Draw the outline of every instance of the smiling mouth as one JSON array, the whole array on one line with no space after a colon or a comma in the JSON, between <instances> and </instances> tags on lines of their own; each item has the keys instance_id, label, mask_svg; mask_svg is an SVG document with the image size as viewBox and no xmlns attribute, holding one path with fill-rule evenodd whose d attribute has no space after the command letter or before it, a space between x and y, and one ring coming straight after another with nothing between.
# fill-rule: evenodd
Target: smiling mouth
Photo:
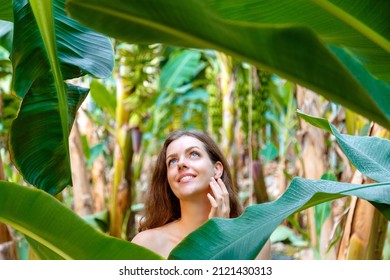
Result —
<instances>
[{"instance_id":1,"label":"smiling mouth","mask_svg":"<svg viewBox=\"0 0 390 280\"><path fill-rule=\"evenodd\" d=\"M179 182L184 183L191 181L194 177L195 179L195 176L187 175L189 176L185 176L179 180Z\"/></svg>"}]
</instances>

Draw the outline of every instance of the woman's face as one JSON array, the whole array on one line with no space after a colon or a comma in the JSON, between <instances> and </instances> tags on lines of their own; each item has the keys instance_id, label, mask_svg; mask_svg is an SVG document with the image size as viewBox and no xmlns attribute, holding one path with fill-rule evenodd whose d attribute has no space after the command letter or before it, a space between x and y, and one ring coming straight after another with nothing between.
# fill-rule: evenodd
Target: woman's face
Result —
<instances>
[{"instance_id":1,"label":"woman's face","mask_svg":"<svg viewBox=\"0 0 390 280\"><path fill-rule=\"evenodd\" d=\"M224 168L220 162L213 164L202 142L195 138L190 136L182 136L169 144L167 148L166 155L167 177L170 186L173 192L179 199L183 199L198 195L206 195L209 191L209 184L212 177L220 177Z\"/></svg>"}]
</instances>

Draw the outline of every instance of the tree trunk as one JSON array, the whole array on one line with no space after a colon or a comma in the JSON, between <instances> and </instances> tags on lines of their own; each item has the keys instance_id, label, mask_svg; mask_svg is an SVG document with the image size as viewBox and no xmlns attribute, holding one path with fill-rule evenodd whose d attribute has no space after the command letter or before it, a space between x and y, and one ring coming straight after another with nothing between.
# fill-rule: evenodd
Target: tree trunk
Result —
<instances>
[{"instance_id":1,"label":"tree trunk","mask_svg":"<svg viewBox=\"0 0 390 280\"><path fill-rule=\"evenodd\" d=\"M107 182L105 176L106 168L106 163L103 155L99 155L94 162L91 169L91 179L93 186L93 203L95 212L101 212L107 209L106 203L108 195Z\"/></svg>"},{"instance_id":2,"label":"tree trunk","mask_svg":"<svg viewBox=\"0 0 390 280\"><path fill-rule=\"evenodd\" d=\"M116 142L114 154L114 176L110 193L110 235L118 237L122 237L122 227L126 212L130 208L132 199L132 192L131 169L133 153L131 131L128 124L130 112L125 105L125 101L129 96L131 92L125 89L122 78L118 72L117 77L117 96L116 119Z\"/></svg>"},{"instance_id":3,"label":"tree trunk","mask_svg":"<svg viewBox=\"0 0 390 280\"><path fill-rule=\"evenodd\" d=\"M14 241L10 232L7 225L0 223L0 260L16 260L17 258L17 251L15 241Z\"/></svg>"},{"instance_id":4,"label":"tree trunk","mask_svg":"<svg viewBox=\"0 0 390 280\"><path fill-rule=\"evenodd\" d=\"M222 151L226 157L230 165L234 185L237 186L237 177L238 155L236 148L234 146L235 124L236 120L235 119L234 93L236 84L233 71L232 58L228 56L223 53L217 52L217 56L220 68L219 84L219 88L221 93L222 99L222 129L221 133L222 147Z\"/></svg>"},{"instance_id":5,"label":"tree trunk","mask_svg":"<svg viewBox=\"0 0 390 280\"><path fill-rule=\"evenodd\" d=\"M347 259L354 260L376 260L381 259L385 240L386 238L387 224L387 220L370 202L354 197L353 197L351 201L348 215L341 242L339 248L337 259L343 260ZM363 181L362 181L362 183L368 183Z\"/></svg>"},{"instance_id":6,"label":"tree trunk","mask_svg":"<svg viewBox=\"0 0 390 280\"><path fill-rule=\"evenodd\" d=\"M254 161L253 162L253 177L254 191L256 199L256 203L262 203L267 202L270 200L269 199L265 183L263 168L261 160L256 160Z\"/></svg>"},{"instance_id":7,"label":"tree trunk","mask_svg":"<svg viewBox=\"0 0 390 280\"><path fill-rule=\"evenodd\" d=\"M300 120L300 135L298 136L301 148L301 162L304 167L299 169L304 173L299 175L309 179L320 179L327 169L326 159L325 156L327 153L325 143L325 138L323 130L317 128L309 124L302 120ZM300 86L297 86L297 105L305 113L318 117L322 117L320 98L317 94ZM306 210L308 227L312 246L318 249L323 246L320 242L319 237L316 232L316 224L314 207L313 207ZM333 226L332 219L328 219L322 226L321 224L322 229L329 232ZM322 259L325 256L321 256Z\"/></svg>"},{"instance_id":8,"label":"tree trunk","mask_svg":"<svg viewBox=\"0 0 390 280\"><path fill-rule=\"evenodd\" d=\"M85 156L82 147L81 138L78 126L77 121L75 121L72 129L70 134L70 138L69 145L71 161L72 169L73 193L74 205L74 209L77 214L81 216L89 215L94 213L93 208L93 204L92 193L89 178L89 172L87 171L86 164Z\"/></svg>"},{"instance_id":9,"label":"tree trunk","mask_svg":"<svg viewBox=\"0 0 390 280\"><path fill-rule=\"evenodd\" d=\"M106 163L104 156L101 153L94 161L90 170L90 183L92 188L93 206L94 212L101 212L107 209L108 187L106 177L107 168ZM77 119L79 124L80 124L79 129L80 133L86 136L88 143L90 147L97 145L99 142L96 132L98 128L84 112L83 110L79 110ZM89 105L86 101L82 105L83 109L84 108Z\"/></svg>"}]
</instances>

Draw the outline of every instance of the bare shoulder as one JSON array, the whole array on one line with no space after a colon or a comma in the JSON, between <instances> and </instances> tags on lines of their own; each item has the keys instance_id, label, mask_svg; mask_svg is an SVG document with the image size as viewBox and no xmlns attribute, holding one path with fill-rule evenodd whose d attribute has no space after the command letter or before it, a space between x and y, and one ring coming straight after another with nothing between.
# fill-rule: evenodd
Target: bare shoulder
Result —
<instances>
[{"instance_id":1,"label":"bare shoulder","mask_svg":"<svg viewBox=\"0 0 390 280\"><path fill-rule=\"evenodd\" d=\"M260 252L255 259L258 260L270 260L271 258L271 243L269 239L268 239L266 243L264 245Z\"/></svg>"},{"instance_id":2,"label":"bare shoulder","mask_svg":"<svg viewBox=\"0 0 390 280\"><path fill-rule=\"evenodd\" d=\"M162 239L161 233L159 229L155 229L151 229L143 231L139 233L133 238L131 242L140 245L149 249L155 251L155 248L160 247Z\"/></svg>"},{"instance_id":3,"label":"bare shoulder","mask_svg":"<svg viewBox=\"0 0 390 280\"><path fill-rule=\"evenodd\" d=\"M175 237L173 233L171 225L168 224L161 227L146 230L139 233L133 238L131 242L144 247L166 258L167 258L170 252L173 248L178 242Z\"/></svg>"}]
</instances>

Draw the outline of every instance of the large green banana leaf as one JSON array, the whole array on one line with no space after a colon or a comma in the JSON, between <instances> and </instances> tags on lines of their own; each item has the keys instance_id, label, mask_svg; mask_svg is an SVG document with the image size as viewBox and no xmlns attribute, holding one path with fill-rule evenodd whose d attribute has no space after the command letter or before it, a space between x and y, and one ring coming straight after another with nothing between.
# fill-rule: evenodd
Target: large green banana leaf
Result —
<instances>
[{"instance_id":1,"label":"large green banana leaf","mask_svg":"<svg viewBox=\"0 0 390 280\"><path fill-rule=\"evenodd\" d=\"M390 59L389 22L390 6L389 1L364 0L358 1L318 1L302 0L298 1L218 0L147 0L143 1L131 0L126 1L114 0L110 1L98 0L67 0L67 9L72 16L84 24L108 35L133 43L162 43L181 46L219 50L279 75L309 88L329 99L353 110L390 129L390 102L380 102L390 94L388 83L390 79L389 63ZM361 77L349 69L356 63L368 69L366 77ZM337 50L344 50L351 60L341 60ZM367 88L367 83L360 80L368 78L374 85ZM376 87L376 83L381 83L381 78L387 87L382 88Z\"/></svg>"},{"instance_id":2,"label":"large green banana leaf","mask_svg":"<svg viewBox=\"0 0 390 280\"><path fill-rule=\"evenodd\" d=\"M0 221L9 225L25 234L38 255L47 259L57 259L96 260L100 259L104 260L149 259L161 259L163 258L150 251L138 245L122 240L107 236L96 230L72 211L44 191L22 186L8 182L0 181Z\"/></svg>"},{"instance_id":3,"label":"large green banana leaf","mask_svg":"<svg viewBox=\"0 0 390 280\"><path fill-rule=\"evenodd\" d=\"M0 0L0 20L11 21L13 20L12 4L12 0Z\"/></svg>"},{"instance_id":4,"label":"large green banana leaf","mask_svg":"<svg viewBox=\"0 0 390 280\"><path fill-rule=\"evenodd\" d=\"M14 70L14 89L18 96L23 98L32 84L36 79L49 74L51 64L50 59L56 59L61 66L62 77L64 80L79 77L87 73L99 77L105 77L111 74L113 66L113 50L108 38L91 31L65 15L64 8L64 4L65 0L48 1L48 5L53 4L53 14L54 18L49 18L43 15L45 22L42 23L46 29L52 29L55 33L55 42L43 42L54 38L45 39L46 34L42 33L38 27L39 22L36 15L34 15L28 0L14 1L15 16L14 39L14 45L12 59ZM51 58L48 54L45 44L56 44L58 49L57 52L58 57Z\"/></svg>"},{"instance_id":5,"label":"large green banana leaf","mask_svg":"<svg viewBox=\"0 0 390 280\"><path fill-rule=\"evenodd\" d=\"M170 259L251 259L255 258L259 251L275 229L283 220L292 214L321 203L347 195L354 196L370 201L390 221L390 141L375 137L368 137L344 135L340 134L327 120L316 118L300 113L301 117L313 124L334 133L336 139L351 162L364 174L380 182L375 184L359 185L323 180L311 180L299 178L294 178L285 193L278 200L268 203L249 206L240 217L235 219L212 219L187 237L171 252Z\"/></svg>"},{"instance_id":6,"label":"large green banana leaf","mask_svg":"<svg viewBox=\"0 0 390 280\"><path fill-rule=\"evenodd\" d=\"M41 84L31 87L29 91L23 100L17 117L13 122L11 126L10 143L10 153L13 160L17 165L23 175L31 184L52 194L56 194L65 187L71 184L71 171L67 160L67 156L66 152L68 148L62 138L62 130L60 117L58 113L58 101L56 95L56 86L46 78L47 86L45 87ZM67 101L69 105L69 113L67 130L70 131L72 125L78 109L88 93L88 89L74 86L69 84L65 86L67 94Z\"/></svg>"},{"instance_id":7,"label":"large green banana leaf","mask_svg":"<svg viewBox=\"0 0 390 280\"><path fill-rule=\"evenodd\" d=\"M367 185L353 185L346 183L338 183L333 181L304 179L296 177L292 181L286 192L277 200L272 202L249 206L239 218L231 219L214 218L207 222L197 230L185 238L170 254L169 259L254 259L277 226L286 218L292 214L315 205L347 195L353 195L371 201L382 204L390 205L390 182ZM385 213L390 220L387 206Z\"/></svg>"},{"instance_id":8,"label":"large green banana leaf","mask_svg":"<svg viewBox=\"0 0 390 280\"><path fill-rule=\"evenodd\" d=\"M82 76L87 73L95 76L102 77L109 75L113 67L113 48L108 38L87 29L65 15L63 0L50 1L26 0L14 1L14 34L12 54L11 58L14 70L13 75L13 89L23 100L18 116L11 127L10 136L10 150L14 162L26 181L53 194L57 193L71 183L71 176L68 143L68 137L77 110L88 90L65 84L64 80Z\"/></svg>"},{"instance_id":9,"label":"large green banana leaf","mask_svg":"<svg viewBox=\"0 0 390 280\"><path fill-rule=\"evenodd\" d=\"M390 50L390 24L388 18L390 11L390 1L365 0L361 1L353 0L301 0L257 1L249 0L245 1L225 0L207 0L208 5L220 16L224 19L244 24L300 24L308 26L316 32L326 44L346 48L365 66L379 79L390 82L390 72L388 68L388 62Z\"/></svg>"}]
</instances>

